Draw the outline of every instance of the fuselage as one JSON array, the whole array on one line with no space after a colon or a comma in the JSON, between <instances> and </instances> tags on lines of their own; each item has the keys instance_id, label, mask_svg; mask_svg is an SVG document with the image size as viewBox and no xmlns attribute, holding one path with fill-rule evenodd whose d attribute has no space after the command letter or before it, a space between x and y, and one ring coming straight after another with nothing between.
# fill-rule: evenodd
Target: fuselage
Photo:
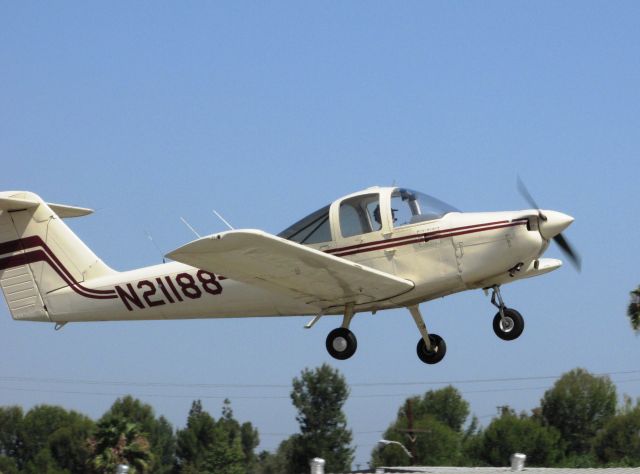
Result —
<instances>
[{"instance_id":1,"label":"fuselage","mask_svg":"<svg viewBox=\"0 0 640 474\"><path fill-rule=\"evenodd\" d=\"M390 299L372 302L356 307L356 311L371 311L411 305L469 289L487 287L530 275L507 276L508 270L519 264L526 270L538 259L549 244L539 233L528 229L528 220L521 217L533 211L469 213L450 212L438 219L368 233L350 238L309 245L317 249L412 281L415 286L411 291ZM291 298L176 262L169 263L123 272L64 287L48 294L46 303L52 320L56 322L79 321L175 319L305 315L316 314L318 310ZM343 306L323 311L327 314L342 314Z\"/></svg>"}]
</instances>

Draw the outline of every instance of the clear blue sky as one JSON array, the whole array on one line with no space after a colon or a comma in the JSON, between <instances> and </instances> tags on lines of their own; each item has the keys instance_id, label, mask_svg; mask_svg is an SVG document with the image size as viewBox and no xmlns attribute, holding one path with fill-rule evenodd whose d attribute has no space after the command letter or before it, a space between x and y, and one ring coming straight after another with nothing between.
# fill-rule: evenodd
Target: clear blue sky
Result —
<instances>
[{"instance_id":1,"label":"clear blue sky","mask_svg":"<svg viewBox=\"0 0 640 474\"><path fill-rule=\"evenodd\" d=\"M352 327L359 339L358 354L346 362L333 361L323 348L327 332L340 324L337 318L324 318L311 331L303 330L304 318L70 324L57 334L50 325L13 322L4 304L0 310L0 404L60 404L98 418L119 394L130 393L146 401L178 427L183 426L192 398L202 398L206 409L219 417L223 397L230 397L237 418L253 422L261 432L261 449L272 450L298 427L288 396L292 379L304 368L331 362L354 386L345 410L358 447L355 463L363 464L405 397L442 386L433 382L558 375L579 365L595 373L635 371L640 359L640 344L625 316L628 294L638 283L638 176L640 169L640 2L504 2L2 2L0 13L0 190L33 190L48 200L96 208L97 213L69 224L109 265L122 270L160 262L160 255L144 233L149 230L164 253L193 239L178 217L185 216L202 234L224 229L210 211L215 207L235 226L278 232L304 215L342 195L368 186L398 184L422 190L469 211L527 209L515 188L516 176L521 175L540 204L576 216L566 235L583 255L583 273L577 274L569 265L550 275L504 287L504 298L526 317L526 330L517 342L498 341L490 326L495 310L481 291L460 294L422 306L429 327L447 339L448 353L441 365L425 366L414 356L418 333L406 310L357 315ZM526 411L535 407L554 379L456 384L486 425L500 404ZM640 397L640 373L612 376L621 392ZM109 381L140 382L141 386L105 384ZM46 378L86 383L44 383ZM20 375L37 381L10 380ZM547 255L560 256L553 246Z\"/></svg>"}]
</instances>

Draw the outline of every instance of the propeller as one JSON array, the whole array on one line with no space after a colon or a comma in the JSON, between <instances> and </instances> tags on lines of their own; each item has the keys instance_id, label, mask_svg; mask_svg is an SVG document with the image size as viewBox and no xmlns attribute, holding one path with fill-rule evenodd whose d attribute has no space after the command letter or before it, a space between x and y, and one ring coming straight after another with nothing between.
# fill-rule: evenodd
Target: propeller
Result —
<instances>
[{"instance_id":1,"label":"propeller","mask_svg":"<svg viewBox=\"0 0 640 474\"><path fill-rule=\"evenodd\" d=\"M581 258L579 255L569 243L567 239L560 232L552 238L579 273L581 270ZM539 218L543 221L548 221L548 216L544 214L536 202L519 176L518 175L517 182L518 190L524 198L533 208L537 209ZM551 210L550 214L554 214Z\"/></svg>"}]
</instances>

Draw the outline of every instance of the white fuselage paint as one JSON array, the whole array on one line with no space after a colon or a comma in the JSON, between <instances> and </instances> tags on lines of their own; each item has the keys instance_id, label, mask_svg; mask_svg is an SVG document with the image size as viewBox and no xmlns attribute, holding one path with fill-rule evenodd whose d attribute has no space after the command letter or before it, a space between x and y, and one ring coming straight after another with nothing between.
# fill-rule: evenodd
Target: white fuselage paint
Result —
<instances>
[{"instance_id":1,"label":"white fuselage paint","mask_svg":"<svg viewBox=\"0 0 640 474\"><path fill-rule=\"evenodd\" d=\"M415 285L414 289L397 297L356 307L356 311L371 311L415 304L469 289L483 288L541 274L556 268L559 264L544 271L534 270L533 264L549 246L538 231L528 230L526 215L537 211L516 212L450 213L439 219L366 234L350 239L334 239L331 243L312 245L312 247L412 281ZM321 308L306 304L282 294L272 292L206 272L177 262L153 266L92 279L82 284L90 290L102 290L116 296L98 299L81 295L68 286L49 292L44 299L51 320L55 322L121 320L143 320L308 315L321 313L341 314L345 307ZM507 271L520 263L524 269L511 278Z\"/></svg>"}]
</instances>

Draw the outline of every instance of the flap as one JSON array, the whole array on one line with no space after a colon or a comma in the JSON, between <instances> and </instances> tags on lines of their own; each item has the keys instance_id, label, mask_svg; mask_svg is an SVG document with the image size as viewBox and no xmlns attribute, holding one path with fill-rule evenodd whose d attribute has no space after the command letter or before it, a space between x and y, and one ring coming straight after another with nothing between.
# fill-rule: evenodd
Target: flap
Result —
<instances>
[{"instance_id":1,"label":"flap","mask_svg":"<svg viewBox=\"0 0 640 474\"><path fill-rule=\"evenodd\" d=\"M258 230L234 230L200 238L169 253L167 257L186 264L222 275L229 278L268 289L287 293L297 299L309 304L317 304L323 308L350 303L361 304L395 297L414 288L413 282L334 256Z\"/></svg>"}]
</instances>

